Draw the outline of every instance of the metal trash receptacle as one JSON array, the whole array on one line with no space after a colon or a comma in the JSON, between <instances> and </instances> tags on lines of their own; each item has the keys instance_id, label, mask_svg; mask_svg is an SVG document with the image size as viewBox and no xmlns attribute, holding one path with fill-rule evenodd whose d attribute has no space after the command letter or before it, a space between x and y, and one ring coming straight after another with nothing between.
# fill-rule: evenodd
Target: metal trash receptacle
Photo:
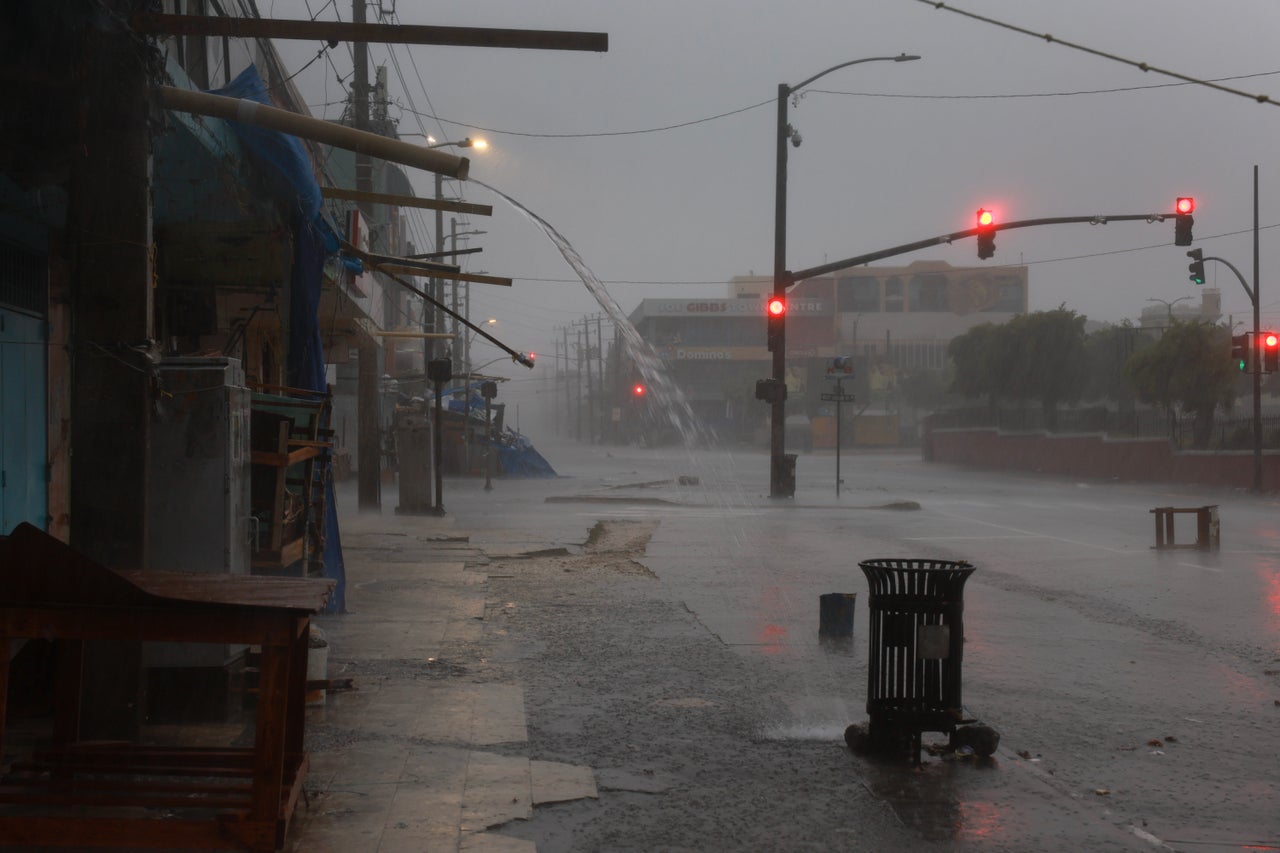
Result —
<instances>
[{"instance_id":1,"label":"metal trash receptacle","mask_svg":"<svg viewBox=\"0 0 1280 853\"><path fill-rule=\"evenodd\" d=\"M963 719L961 685L963 649L963 587L974 568L970 563L927 559L872 559L859 562L869 586L868 736L879 749L908 745L918 765L921 747L920 736L925 730L953 735L957 726L972 721Z\"/></svg>"}]
</instances>

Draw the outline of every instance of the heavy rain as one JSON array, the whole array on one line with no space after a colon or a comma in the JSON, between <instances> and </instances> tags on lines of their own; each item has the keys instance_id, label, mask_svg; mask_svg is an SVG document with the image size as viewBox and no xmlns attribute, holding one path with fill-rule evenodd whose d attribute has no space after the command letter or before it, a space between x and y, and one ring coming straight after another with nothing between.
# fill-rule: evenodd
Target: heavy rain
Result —
<instances>
[{"instance_id":1,"label":"heavy rain","mask_svg":"<svg viewBox=\"0 0 1280 853\"><path fill-rule=\"evenodd\" d=\"M0 133L0 849L332 851L869 850L1227 850L1280 848L1280 770L1270 732L1280 715L1280 320L1265 272L1275 266L1272 37L1280 12L1262 0L1205 8L1189 0L804 3L494 4L440 8L391 0L69 0L0 11L0 65L11 90Z\"/></svg>"}]
</instances>

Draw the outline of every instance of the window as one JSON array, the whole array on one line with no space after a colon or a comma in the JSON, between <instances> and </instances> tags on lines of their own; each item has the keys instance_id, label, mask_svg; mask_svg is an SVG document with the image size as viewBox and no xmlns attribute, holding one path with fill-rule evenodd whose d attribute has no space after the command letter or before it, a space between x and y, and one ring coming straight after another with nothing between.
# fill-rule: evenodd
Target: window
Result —
<instances>
[{"instance_id":1,"label":"window","mask_svg":"<svg viewBox=\"0 0 1280 853\"><path fill-rule=\"evenodd\" d=\"M878 313L880 309L880 296L879 279L869 276L853 276L837 280L837 302L839 311L849 313Z\"/></svg>"},{"instance_id":2,"label":"window","mask_svg":"<svg viewBox=\"0 0 1280 853\"><path fill-rule=\"evenodd\" d=\"M991 313L1021 313L1026 311L1026 295L1021 278L1014 276L998 276L993 279L995 291L994 299L982 311Z\"/></svg>"},{"instance_id":3,"label":"window","mask_svg":"<svg viewBox=\"0 0 1280 853\"><path fill-rule=\"evenodd\" d=\"M914 275L910 280L908 289L909 307L910 312L940 312L948 310L947 289L947 276L937 273L928 273Z\"/></svg>"},{"instance_id":4,"label":"window","mask_svg":"<svg viewBox=\"0 0 1280 853\"><path fill-rule=\"evenodd\" d=\"M902 312L904 308L904 290L902 278L893 275L884 282L884 296L883 311L888 312Z\"/></svg>"}]
</instances>

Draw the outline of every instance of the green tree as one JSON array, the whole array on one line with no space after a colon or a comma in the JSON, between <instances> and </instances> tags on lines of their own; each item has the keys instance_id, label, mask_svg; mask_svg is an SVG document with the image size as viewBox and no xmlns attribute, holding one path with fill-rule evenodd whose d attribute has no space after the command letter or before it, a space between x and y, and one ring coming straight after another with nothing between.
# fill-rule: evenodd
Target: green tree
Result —
<instances>
[{"instance_id":1,"label":"green tree","mask_svg":"<svg viewBox=\"0 0 1280 853\"><path fill-rule=\"evenodd\" d=\"M1060 306L1055 310L1035 312L1015 317L1007 326L1006 357L1012 361L1006 393L1015 399L1034 400L1040 403L1046 427L1055 428L1058 405L1076 403L1085 391L1088 379L1088 369L1085 354L1084 316Z\"/></svg>"},{"instance_id":2,"label":"green tree","mask_svg":"<svg viewBox=\"0 0 1280 853\"><path fill-rule=\"evenodd\" d=\"M1174 322L1155 344L1134 354L1125 366L1140 399L1172 410L1176 407L1193 415L1193 448L1206 449L1212 432L1215 412L1219 405L1229 412L1234 400L1234 382L1237 374L1230 360L1230 334L1225 328L1201 322Z\"/></svg>"},{"instance_id":3,"label":"green tree","mask_svg":"<svg viewBox=\"0 0 1280 853\"><path fill-rule=\"evenodd\" d=\"M963 334L953 338L947 349L955 369L952 385L953 391L967 398L987 396L989 405L993 412L1006 391L1009 362L1007 358L1006 327L987 322L973 327Z\"/></svg>"},{"instance_id":4,"label":"green tree","mask_svg":"<svg viewBox=\"0 0 1280 853\"><path fill-rule=\"evenodd\" d=\"M1150 333L1132 325L1129 320L1117 325L1110 325L1085 336L1085 355L1088 372L1088 383L1084 395L1084 399L1111 401L1119 404L1122 411L1132 409L1135 394L1131 379L1125 368L1126 362L1136 352L1154 343L1155 339Z\"/></svg>"},{"instance_id":5,"label":"green tree","mask_svg":"<svg viewBox=\"0 0 1280 853\"><path fill-rule=\"evenodd\" d=\"M948 349L956 369L953 390L967 397L987 395L993 410L1001 399L1032 400L1040 402L1046 426L1055 426L1058 405L1079 401L1086 387L1088 374L1084 348L1084 317L1061 306L1053 310L1020 315L1003 325L982 324L953 339Z\"/></svg>"}]
</instances>

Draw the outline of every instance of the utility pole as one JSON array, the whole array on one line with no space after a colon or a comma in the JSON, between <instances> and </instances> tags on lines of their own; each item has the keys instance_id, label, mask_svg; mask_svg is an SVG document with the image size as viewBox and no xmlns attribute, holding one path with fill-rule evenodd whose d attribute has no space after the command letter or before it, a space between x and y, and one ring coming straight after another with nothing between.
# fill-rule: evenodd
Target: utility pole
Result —
<instances>
[{"instance_id":1,"label":"utility pole","mask_svg":"<svg viewBox=\"0 0 1280 853\"><path fill-rule=\"evenodd\" d=\"M70 445L74 458L69 480L70 546L112 569L148 569L148 500L154 367L152 349L141 343L156 338L152 304L153 264L152 160L148 61L145 47L107 22L109 14L127 17L139 4L122 0L105 0L100 20L76 34L82 69L111 69L111 73L84 73L67 99L80 105L84 146L71 159L65 238L70 280ZM72 739L135 739L141 718L141 648L135 641L85 642L82 655L68 646L62 657L66 672L84 673L83 685L69 684L83 696Z\"/></svg>"},{"instance_id":2,"label":"utility pole","mask_svg":"<svg viewBox=\"0 0 1280 853\"><path fill-rule=\"evenodd\" d=\"M568 438L573 434L573 430L570 426L570 412L574 410L571 405L572 397L568 388L568 327L561 329L564 334L564 374L561 373L564 384L564 437Z\"/></svg>"},{"instance_id":3,"label":"utility pole","mask_svg":"<svg viewBox=\"0 0 1280 853\"><path fill-rule=\"evenodd\" d=\"M584 348L583 331L579 330L577 336L577 345L575 367L575 389L577 401L576 410L577 415L575 419L576 429L576 440L582 441L584 413L584 405L582 379Z\"/></svg>"},{"instance_id":4,"label":"utility pole","mask_svg":"<svg viewBox=\"0 0 1280 853\"><path fill-rule=\"evenodd\" d=\"M607 401L604 391L604 353L602 343L602 316L597 314L596 319L597 343L596 347L597 359L597 374L598 378L597 387L599 399L596 408L596 412L598 419L598 425L597 429L600 443L604 443L605 430L606 406Z\"/></svg>"},{"instance_id":5,"label":"utility pole","mask_svg":"<svg viewBox=\"0 0 1280 853\"><path fill-rule=\"evenodd\" d=\"M371 340L361 340L358 353L357 402L358 441L357 454L358 478L358 506L360 510L380 510L382 427L378 344ZM352 90L353 123L357 130L365 131L369 129L368 43L356 42L352 44L354 67ZM372 162L367 154L357 153L355 157L356 190L364 192L372 192ZM352 21L358 25L366 22L366 0L352 0ZM361 215L367 218L368 206L360 206Z\"/></svg>"},{"instance_id":6,"label":"utility pole","mask_svg":"<svg viewBox=\"0 0 1280 853\"><path fill-rule=\"evenodd\" d=\"M1253 322L1255 351L1260 350L1256 343L1261 339L1260 330L1260 272L1259 249L1259 202L1258 167L1255 163L1253 170L1253 212L1254 216L1253 239L1253 283L1252 296ZM1254 365L1252 390L1254 437L1254 468L1253 487L1255 492L1262 489L1262 458L1261 369L1261 353L1257 352Z\"/></svg>"}]
</instances>

